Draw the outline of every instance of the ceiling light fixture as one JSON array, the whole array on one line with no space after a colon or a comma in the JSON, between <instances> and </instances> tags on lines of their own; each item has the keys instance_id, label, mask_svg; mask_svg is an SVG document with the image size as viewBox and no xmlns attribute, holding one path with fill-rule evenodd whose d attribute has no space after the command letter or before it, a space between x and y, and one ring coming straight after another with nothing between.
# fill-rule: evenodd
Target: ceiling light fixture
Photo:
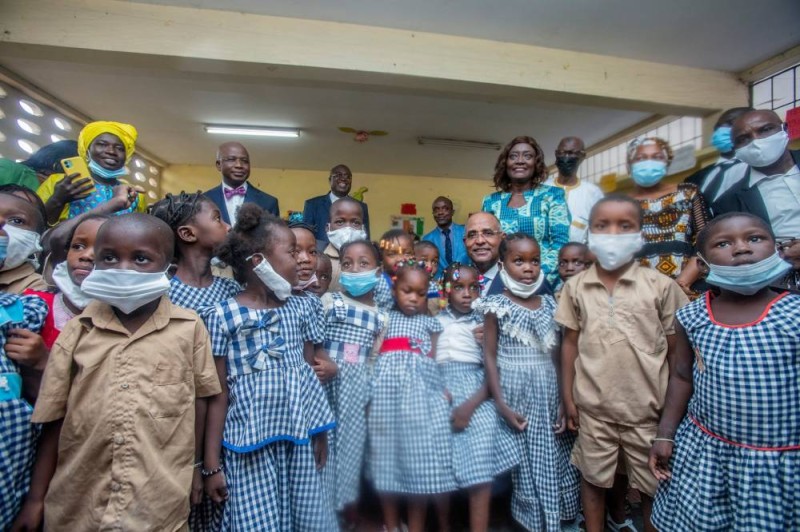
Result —
<instances>
[{"instance_id":1,"label":"ceiling light fixture","mask_svg":"<svg viewBox=\"0 0 800 532\"><path fill-rule=\"evenodd\" d=\"M481 149L500 150L502 146L498 143L456 139L427 137L418 137L417 140L420 145L428 145L450 147L456 148Z\"/></svg>"},{"instance_id":2,"label":"ceiling light fixture","mask_svg":"<svg viewBox=\"0 0 800 532\"><path fill-rule=\"evenodd\" d=\"M204 128L207 133L216 134L274 137L297 138L300 136L300 130L292 128L266 127L248 126L222 125L205 125Z\"/></svg>"}]
</instances>

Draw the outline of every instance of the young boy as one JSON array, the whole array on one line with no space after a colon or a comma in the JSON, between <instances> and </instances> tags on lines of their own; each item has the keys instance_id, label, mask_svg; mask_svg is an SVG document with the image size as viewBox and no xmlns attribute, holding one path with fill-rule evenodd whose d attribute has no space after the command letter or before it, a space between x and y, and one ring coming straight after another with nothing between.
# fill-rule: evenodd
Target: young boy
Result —
<instances>
[{"instance_id":1,"label":"young boy","mask_svg":"<svg viewBox=\"0 0 800 532\"><path fill-rule=\"evenodd\" d=\"M331 260L332 270L330 291L340 291L339 277L340 273L339 258L339 248L350 241L366 239L363 220L363 209L359 201L347 196L336 200L330 207L329 223L327 227L329 243L322 253Z\"/></svg>"},{"instance_id":2,"label":"young boy","mask_svg":"<svg viewBox=\"0 0 800 532\"><path fill-rule=\"evenodd\" d=\"M569 242L560 249L558 259L558 272L561 283L555 292L555 297L558 302L561 290L568 279L590 267L593 262L591 259L591 253L585 244L577 242Z\"/></svg>"},{"instance_id":3,"label":"young boy","mask_svg":"<svg viewBox=\"0 0 800 532\"><path fill-rule=\"evenodd\" d=\"M211 353L206 329L195 313L172 305L167 296L170 285L165 273L173 254L173 232L164 222L150 215L128 214L106 221L97 233L95 245L95 269L86 279L81 288L94 299L79 317L67 323L51 351L32 421L44 424L30 490L17 524L35 530L44 515L44 529L55 531L114 529L174 531L186 527L195 457L202 455L195 448L195 401L220 393L220 386Z\"/></svg>"},{"instance_id":4,"label":"young boy","mask_svg":"<svg viewBox=\"0 0 800 532\"><path fill-rule=\"evenodd\" d=\"M0 269L0 291L13 294L21 294L26 290L47 290L47 284L28 259L42 250L40 235L46 230L44 207L40 199L31 191L17 185L0 185L0 219L7 234L7 255Z\"/></svg>"},{"instance_id":5,"label":"young boy","mask_svg":"<svg viewBox=\"0 0 800 532\"><path fill-rule=\"evenodd\" d=\"M688 301L679 286L667 276L640 266L634 261L634 254L642 247L641 228L643 214L638 202L625 196L611 195L602 199L593 207L590 217L589 249L596 255L597 262L589 269L574 276L564 285L555 320L564 327L562 346L563 399L569 430L581 430L571 458L582 474L581 492L587 532L603 532L606 491L613 486L619 454L623 455L631 485L642 494L645 530L656 531L649 521L657 483L648 468L648 455L663 407L668 377L667 358L675 343L674 313Z\"/></svg>"},{"instance_id":6,"label":"young boy","mask_svg":"<svg viewBox=\"0 0 800 532\"><path fill-rule=\"evenodd\" d=\"M429 285L427 306L430 315L435 316L439 313L443 300L440 295L439 277L439 252L437 247L431 241L422 240L414 244L414 250L415 260L419 262L424 262L430 272L431 278Z\"/></svg>"}]
</instances>

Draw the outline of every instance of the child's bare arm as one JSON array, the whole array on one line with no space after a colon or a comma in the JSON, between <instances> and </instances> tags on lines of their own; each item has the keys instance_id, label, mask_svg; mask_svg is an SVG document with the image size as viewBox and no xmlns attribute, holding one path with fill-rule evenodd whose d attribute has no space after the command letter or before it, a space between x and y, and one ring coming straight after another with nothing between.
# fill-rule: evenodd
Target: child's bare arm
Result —
<instances>
[{"instance_id":1,"label":"child's bare arm","mask_svg":"<svg viewBox=\"0 0 800 532\"><path fill-rule=\"evenodd\" d=\"M201 473L205 435L206 419L209 399L206 397L195 399L195 449L194 460L195 464L192 483L191 494L191 504L196 505L200 503L202 499L203 487L203 482Z\"/></svg>"},{"instance_id":2,"label":"child's bare arm","mask_svg":"<svg viewBox=\"0 0 800 532\"><path fill-rule=\"evenodd\" d=\"M13 525L11 530L15 532L40 530L43 521L44 499L55 471L58 457L58 445L63 419L43 424L41 434L38 441L36 460L33 467L30 488L20 512Z\"/></svg>"},{"instance_id":3,"label":"child's bare arm","mask_svg":"<svg viewBox=\"0 0 800 532\"><path fill-rule=\"evenodd\" d=\"M432 346L430 351L428 354L429 358L434 359L435 361L436 355L436 348L438 340L440 333L436 332L437 333L431 333L431 346Z\"/></svg>"},{"instance_id":4,"label":"child's bare arm","mask_svg":"<svg viewBox=\"0 0 800 532\"><path fill-rule=\"evenodd\" d=\"M499 372L497 366L497 350L499 333L497 318L495 314L490 313L485 316L484 329L484 346L483 344L485 374L489 393L494 399L497 410L511 427L519 431L524 430L527 425L527 421L520 415L512 411L504 401L499 380Z\"/></svg>"},{"instance_id":5,"label":"child's bare arm","mask_svg":"<svg viewBox=\"0 0 800 532\"><path fill-rule=\"evenodd\" d=\"M573 392L573 388L575 377L575 364L578 354L578 343L579 331L565 327L563 332L563 336L561 346L561 387L562 399L564 403L565 414L567 418L567 428L571 430L578 430L579 426L578 412L574 401Z\"/></svg>"},{"instance_id":6,"label":"child's bare arm","mask_svg":"<svg viewBox=\"0 0 800 532\"><path fill-rule=\"evenodd\" d=\"M470 397L455 408L451 415L451 425L453 430L457 432L465 430L468 426L472 416L477 408L485 401L489 398L489 389L485 378L484 381L478 390Z\"/></svg>"},{"instance_id":7,"label":"child's bare arm","mask_svg":"<svg viewBox=\"0 0 800 532\"><path fill-rule=\"evenodd\" d=\"M203 455L203 468L208 471L213 471L219 469L221 462L221 454L223 434L228 405L227 368L227 360L223 357L215 357L214 361L220 381L221 393L208 398ZM208 477L204 481L206 493L216 503L220 503L227 499L227 489L224 472L220 472Z\"/></svg>"},{"instance_id":8,"label":"child's bare arm","mask_svg":"<svg viewBox=\"0 0 800 532\"><path fill-rule=\"evenodd\" d=\"M314 345L310 342L305 342L304 349L304 356L311 355L311 360L310 364L321 383L328 382L336 376L338 372L338 367L335 362L331 359L328 351L323 348L321 344Z\"/></svg>"}]
</instances>

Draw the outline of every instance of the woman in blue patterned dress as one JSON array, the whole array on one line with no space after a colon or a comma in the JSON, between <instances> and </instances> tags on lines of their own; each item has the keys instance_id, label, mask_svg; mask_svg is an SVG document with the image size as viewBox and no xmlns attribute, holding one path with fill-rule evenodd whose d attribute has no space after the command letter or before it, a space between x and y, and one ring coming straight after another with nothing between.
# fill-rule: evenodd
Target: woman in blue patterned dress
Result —
<instances>
[{"instance_id":1,"label":"woman in blue patterned dress","mask_svg":"<svg viewBox=\"0 0 800 532\"><path fill-rule=\"evenodd\" d=\"M544 184L547 177L543 151L534 138L520 135L507 144L499 155L495 166L494 185L497 191L484 197L481 211L493 213L500 222L501 230L507 234L522 232L534 237L540 244L542 258L542 268L549 283L554 286L558 283L558 274L557 270L559 249L569 241L569 231L571 220L563 189Z\"/></svg>"},{"instance_id":2,"label":"woman in blue patterned dress","mask_svg":"<svg viewBox=\"0 0 800 532\"><path fill-rule=\"evenodd\" d=\"M800 530L800 330L800 296L768 287L792 267L778 256L772 231L764 221L750 214L730 213L712 220L696 240L701 269L708 273L707 282L719 288L718 296L709 291L677 312L677 344L671 367L665 406L650 455L650 468L660 482L651 519L658 530L749 531L775 531Z\"/></svg>"},{"instance_id":3,"label":"woman in blue patterned dress","mask_svg":"<svg viewBox=\"0 0 800 532\"><path fill-rule=\"evenodd\" d=\"M389 321L378 359L374 364L368 431L370 445L369 460L370 473L381 502L387 529L392 531L400 529L398 509L400 497L408 500L408 531L421 532L424 528L426 508L430 498L441 504L446 498L437 496L456 490L452 469L449 409L444 382L435 363L435 344L442 327L436 319L426 314L429 273L414 261L397 268L392 289L396 306L389 313ZM440 511L440 528L445 531L449 526Z\"/></svg>"},{"instance_id":4,"label":"woman in blue patterned dress","mask_svg":"<svg viewBox=\"0 0 800 532\"><path fill-rule=\"evenodd\" d=\"M255 205L246 203L239 210L236 225L218 250L220 259L232 266L236 280L244 285L244 290L235 297L200 310L208 328L223 390L220 400L209 404L207 420L203 469L206 491L216 503L226 499L221 530L280 530L327 531L336 529L335 516L319 471L324 465L327 452L326 432L335 426L323 389L310 365L314 349L324 338L323 324L316 318L310 297L292 296L292 286L297 284L296 240L290 228ZM224 468L219 458L224 451Z\"/></svg>"},{"instance_id":5,"label":"woman in blue patterned dress","mask_svg":"<svg viewBox=\"0 0 800 532\"><path fill-rule=\"evenodd\" d=\"M501 265L500 273L506 292L479 299L473 307L485 315L484 336L484 357L487 382L498 412L506 422L500 421L502 429L512 433L516 442L520 466L513 471L512 514L515 520L530 531L560 532L562 520L575 520L579 509L579 473L568 461L575 437L567 433L560 403L555 361L558 356L558 327L554 319L556 304L551 295L534 295L545 280L540 265L541 252L537 242L526 233L514 233L506 236L500 247Z\"/></svg>"}]
</instances>

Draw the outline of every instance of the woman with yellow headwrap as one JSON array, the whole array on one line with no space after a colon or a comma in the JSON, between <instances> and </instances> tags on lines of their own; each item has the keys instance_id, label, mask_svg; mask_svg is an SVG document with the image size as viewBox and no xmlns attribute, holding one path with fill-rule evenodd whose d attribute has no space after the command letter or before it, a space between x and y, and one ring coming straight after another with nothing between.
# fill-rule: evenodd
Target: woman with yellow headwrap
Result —
<instances>
[{"instance_id":1,"label":"woman with yellow headwrap","mask_svg":"<svg viewBox=\"0 0 800 532\"><path fill-rule=\"evenodd\" d=\"M87 162L91 177L78 179L78 174L53 174L40 186L37 193L45 203L48 217L48 221L51 225L92 211L105 214L122 214L132 212L145 212L147 205L144 195L140 193L129 183L120 178L128 174L126 164L134 154L137 131L132 125L107 121L99 121L87 124L81 131L78 138L78 152Z\"/></svg>"}]
</instances>

